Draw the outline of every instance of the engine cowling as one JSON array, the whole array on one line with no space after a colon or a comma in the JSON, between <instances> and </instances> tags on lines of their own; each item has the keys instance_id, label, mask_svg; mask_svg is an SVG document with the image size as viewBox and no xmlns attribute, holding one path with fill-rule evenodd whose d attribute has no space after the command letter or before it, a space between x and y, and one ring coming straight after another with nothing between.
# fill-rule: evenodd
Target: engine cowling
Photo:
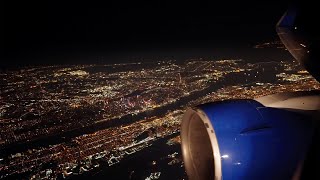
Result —
<instances>
[{"instance_id":1,"label":"engine cowling","mask_svg":"<svg viewBox=\"0 0 320 180\"><path fill-rule=\"evenodd\" d=\"M285 93L273 95L253 100L230 100L205 104L187 110L183 118L181 128L182 152L186 171L190 180L237 179L300 179L310 152L315 152L314 147L318 147L319 136L315 136L319 117L320 98L318 90L313 92L307 92ZM319 160L319 156L312 154L312 158Z\"/></svg>"}]
</instances>

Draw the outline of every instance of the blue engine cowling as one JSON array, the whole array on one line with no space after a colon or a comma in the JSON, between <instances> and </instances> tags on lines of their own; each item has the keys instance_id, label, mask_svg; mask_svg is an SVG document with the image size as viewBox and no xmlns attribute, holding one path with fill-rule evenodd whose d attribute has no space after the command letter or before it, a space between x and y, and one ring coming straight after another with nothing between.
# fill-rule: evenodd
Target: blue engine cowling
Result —
<instances>
[{"instance_id":1,"label":"blue engine cowling","mask_svg":"<svg viewBox=\"0 0 320 180\"><path fill-rule=\"evenodd\" d=\"M312 144L314 137L316 120L314 111L303 111L281 108L267 107L255 100L232 100L228 101L215 102L201 105L187 111L184 116L182 121L181 136L182 152L185 166L189 179L203 180L212 179L221 179L225 180L234 179L241 179L245 180L252 179L299 179L308 153Z\"/></svg>"}]
</instances>

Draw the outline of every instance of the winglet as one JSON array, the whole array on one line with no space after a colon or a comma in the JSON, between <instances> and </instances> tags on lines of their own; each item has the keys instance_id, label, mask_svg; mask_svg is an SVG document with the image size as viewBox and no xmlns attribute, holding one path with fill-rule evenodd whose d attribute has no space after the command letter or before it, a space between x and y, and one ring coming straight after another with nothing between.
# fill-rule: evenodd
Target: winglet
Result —
<instances>
[{"instance_id":1,"label":"winglet","mask_svg":"<svg viewBox=\"0 0 320 180\"><path fill-rule=\"evenodd\" d=\"M296 19L297 13L297 8L296 10L295 6L291 6L287 11L281 18L277 24L277 27L283 27L292 28L294 25Z\"/></svg>"}]
</instances>

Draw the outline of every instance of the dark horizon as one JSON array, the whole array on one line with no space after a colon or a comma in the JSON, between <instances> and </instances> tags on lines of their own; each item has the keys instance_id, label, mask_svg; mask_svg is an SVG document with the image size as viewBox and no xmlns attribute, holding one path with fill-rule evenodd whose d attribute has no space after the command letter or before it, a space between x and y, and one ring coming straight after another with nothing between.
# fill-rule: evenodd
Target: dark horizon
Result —
<instances>
[{"instance_id":1,"label":"dark horizon","mask_svg":"<svg viewBox=\"0 0 320 180\"><path fill-rule=\"evenodd\" d=\"M90 2L66 2L60 3L55 1L43 2L24 2L17 4L9 2L4 3L3 25L4 29L3 67L12 66L45 64L74 63L80 58L79 63L94 63L102 61L107 64L115 63L121 59L130 58L136 56L143 58L150 55L155 57L168 56L175 56L176 53L188 56L189 51L196 51L191 53L200 54L205 51L223 49L240 48L249 47L256 43L276 38L275 25L288 6L288 1L247 1L225 2L206 1L184 2L157 1L149 2L102 2L98 3Z\"/></svg>"}]
</instances>

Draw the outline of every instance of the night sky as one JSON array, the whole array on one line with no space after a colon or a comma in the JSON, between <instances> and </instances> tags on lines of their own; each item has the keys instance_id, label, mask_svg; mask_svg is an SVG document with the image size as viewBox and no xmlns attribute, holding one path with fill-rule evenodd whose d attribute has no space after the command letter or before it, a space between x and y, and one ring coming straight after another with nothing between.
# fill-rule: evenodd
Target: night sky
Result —
<instances>
[{"instance_id":1,"label":"night sky","mask_svg":"<svg viewBox=\"0 0 320 180\"><path fill-rule=\"evenodd\" d=\"M54 1L41 1L37 2L25 1L20 2L12 1L2 2L1 26L4 30L0 39L4 39L1 49L1 66L12 66L42 64L77 63L77 59L82 63L95 63L100 58L105 63L116 63L116 57L126 54L130 56L130 52L151 52L156 56L158 52L195 48L199 49L222 48L231 48L249 46L255 43L276 38L275 25L289 5L288 1L268 0L261 0L251 1L247 0L229 1L225 0L219 1L214 0L208 1L175 1L171 0L129 1L111 1L107 0L100 2L66 1L62 2Z\"/></svg>"}]
</instances>

